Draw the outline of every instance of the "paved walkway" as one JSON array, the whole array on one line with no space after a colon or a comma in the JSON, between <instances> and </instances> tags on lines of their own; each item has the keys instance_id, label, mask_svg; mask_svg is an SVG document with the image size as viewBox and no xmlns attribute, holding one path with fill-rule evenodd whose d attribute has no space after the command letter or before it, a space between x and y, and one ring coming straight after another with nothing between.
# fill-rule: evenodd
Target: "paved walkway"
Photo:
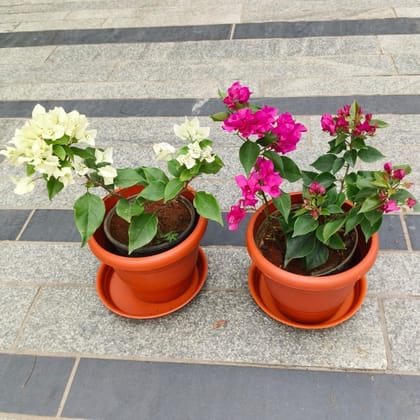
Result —
<instances>
[{"instance_id":1,"label":"paved walkway","mask_svg":"<svg viewBox=\"0 0 420 420\"><path fill-rule=\"evenodd\" d=\"M408 419L420 419L420 236L420 214L388 215L381 231L381 249L378 260L369 274L368 297L356 317L330 330L302 331L280 324L264 314L250 297L247 287L248 256L243 245L243 232L232 234L211 224L202 245L209 261L209 277L200 295L184 309L161 319L136 321L124 319L109 312L97 298L94 283L98 263L87 249L80 249L72 219L71 204L80 191L76 186L50 203L42 195L14 196L8 178L11 170L0 160L0 405L0 419L45 418L134 419ZM0 144L5 144L38 101L47 106L59 104L86 113L98 133L97 144L113 147L117 167L152 163L150 148L154 141L173 141L172 126L186 115L198 115L202 124L211 126L211 134L226 165L220 176L199 183L219 196L226 212L237 193L232 177L239 171L235 141L207 118L217 106L217 91L237 79L251 86L255 95L297 115L309 129L295 156L308 165L324 142L319 129L319 116L357 97L362 105L392 125L378 134L382 149L394 162L409 162L413 168L414 194L420 198L419 128L420 100L420 5L418 0L375 0L357 1L237 1L135 0L103 1L0 0Z\"/></svg>"}]
</instances>

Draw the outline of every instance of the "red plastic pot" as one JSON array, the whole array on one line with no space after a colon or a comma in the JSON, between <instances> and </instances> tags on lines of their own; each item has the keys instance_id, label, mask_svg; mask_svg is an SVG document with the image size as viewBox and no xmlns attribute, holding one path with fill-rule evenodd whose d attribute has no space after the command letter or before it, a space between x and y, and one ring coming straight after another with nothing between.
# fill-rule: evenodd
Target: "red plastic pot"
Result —
<instances>
[{"instance_id":1,"label":"red plastic pot","mask_svg":"<svg viewBox=\"0 0 420 420\"><path fill-rule=\"evenodd\" d=\"M106 265L112 268L117 276L127 285L138 299L145 302L165 302L172 301L182 295L190 287L199 254L199 243L205 233L208 222L205 218L199 217L196 226L190 235L180 243L171 249L155 255L142 257L128 257L115 254L108 250L105 236L102 225L87 243L95 256ZM132 187L119 191L123 196L128 197L138 193L142 187ZM114 197L105 197L106 212L110 210L116 203L118 199ZM193 199L193 191L187 191L184 195L191 200Z\"/></svg>"},{"instance_id":2,"label":"red plastic pot","mask_svg":"<svg viewBox=\"0 0 420 420\"><path fill-rule=\"evenodd\" d=\"M264 281L278 308L285 316L294 321L305 324L319 324L333 317L343 303L353 291L357 282L367 273L374 263L377 256L379 245L378 235L374 234L366 245L362 234L359 234L359 242L357 246L357 252L359 256L359 262L345 271L340 273L318 277L295 274L278 267L267 260L257 246L254 237L259 227L265 218L263 205L252 215L246 231L246 245L253 264L261 274L261 280ZM292 203L302 202L302 193L292 193ZM270 213L275 210L274 204L270 201L269 206Z\"/></svg>"}]
</instances>

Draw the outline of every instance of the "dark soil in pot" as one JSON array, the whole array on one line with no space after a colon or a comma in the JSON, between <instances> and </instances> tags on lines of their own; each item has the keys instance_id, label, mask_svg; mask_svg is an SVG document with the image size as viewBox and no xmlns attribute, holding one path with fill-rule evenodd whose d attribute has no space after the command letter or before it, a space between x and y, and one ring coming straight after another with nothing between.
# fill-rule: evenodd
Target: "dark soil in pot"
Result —
<instances>
[{"instance_id":1,"label":"dark soil in pot","mask_svg":"<svg viewBox=\"0 0 420 420\"><path fill-rule=\"evenodd\" d=\"M342 250L338 250L330 249L329 256L327 262L309 272L306 270L302 259L295 259L289 262L287 267L283 267L286 247L286 240L279 223L274 222L274 231L272 224L264 220L258 229L255 238L256 244L266 259L275 265L290 272L303 275L316 276L329 275L344 271L356 263L358 259L357 247L358 233L354 230L347 235L342 237L346 248Z\"/></svg>"},{"instance_id":2,"label":"dark soil in pot","mask_svg":"<svg viewBox=\"0 0 420 420\"><path fill-rule=\"evenodd\" d=\"M189 200L181 196L177 200L173 200L164 204L163 201L148 203L145 207L147 212L156 214L159 220L158 229L161 235L155 238L147 245L134 251L130 256L142 256L153 255L171 248L181 242L194 228L198 219L197 213ZM113 243L118 253L124 255L128 255L128 234L129 224L113 212L110 216L110 220L105 222L108 223L107 236ZM163 238L161 236L169 233L175 233L176 238L169 242ZM119 248L122 244L124 249Z\"/></svg>"}]
</instances>

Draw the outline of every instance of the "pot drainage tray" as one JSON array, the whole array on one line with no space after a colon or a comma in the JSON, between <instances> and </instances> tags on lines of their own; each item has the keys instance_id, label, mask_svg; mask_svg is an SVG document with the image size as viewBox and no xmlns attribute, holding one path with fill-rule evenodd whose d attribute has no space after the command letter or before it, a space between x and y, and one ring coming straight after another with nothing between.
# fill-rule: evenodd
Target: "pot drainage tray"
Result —
<instances>
[{"instance_id":1,"label":"pot drainage tray","mask_svg":"<svg viewBox=\"0 0 420 420\"><path fill-rule=\"evenodd\" d=\"M190 287L179 297L171 301L156 303L143 301L136 297L120 278L115 274L113 268L107 265L103 264L99 267L96 280L96 289L99 297L103 304L111 311L124 317L135 319L147 319L160 317L171 313L181 308L190 302L201 290L206 280L208 269L207 261L203 250L199 247L199 254L197 264L194 270L193 277Z\"/></svg>"},{"instance_id":2,"label":"pot drainage tray","mask_svg":"<svg viewBox=\"0 0 420 420\"><path fill-rule=\"evenodd\" d=\"M355 285L352 292L345 300L336 313L330 318L320 323L310 324L303 323L290 319L279 310L275 302L262 277L260 272L256 266L252 265L249 272L249 279L248 283L251 295L262 310L268 315L274 319L282 323L296 328L305 329L323 329L335 326L347 320L354 315L361 306L364 300L367 290L367 282L366 277L362 277Z\"/></svg>"}]
</instances>

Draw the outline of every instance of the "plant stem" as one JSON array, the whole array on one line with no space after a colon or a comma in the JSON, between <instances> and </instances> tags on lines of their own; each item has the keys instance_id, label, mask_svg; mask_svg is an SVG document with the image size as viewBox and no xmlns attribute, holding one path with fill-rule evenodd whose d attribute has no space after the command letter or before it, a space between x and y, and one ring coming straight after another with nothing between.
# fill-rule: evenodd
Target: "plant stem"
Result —
<instances>
[{"instance_id":1,"label":"plant stem","mask_svg":"<svg viewBox=\"0 0 420 420\"><path fill-rule=\"evenodd\" d=\"M86 173L85 177L89 182L98 187L101 187L111 195L117 197L121 199L127 199L121 194L120 194L114 190L111 189L101 182L93 179L87 174Z\"/></svg>"}]
</instances>

